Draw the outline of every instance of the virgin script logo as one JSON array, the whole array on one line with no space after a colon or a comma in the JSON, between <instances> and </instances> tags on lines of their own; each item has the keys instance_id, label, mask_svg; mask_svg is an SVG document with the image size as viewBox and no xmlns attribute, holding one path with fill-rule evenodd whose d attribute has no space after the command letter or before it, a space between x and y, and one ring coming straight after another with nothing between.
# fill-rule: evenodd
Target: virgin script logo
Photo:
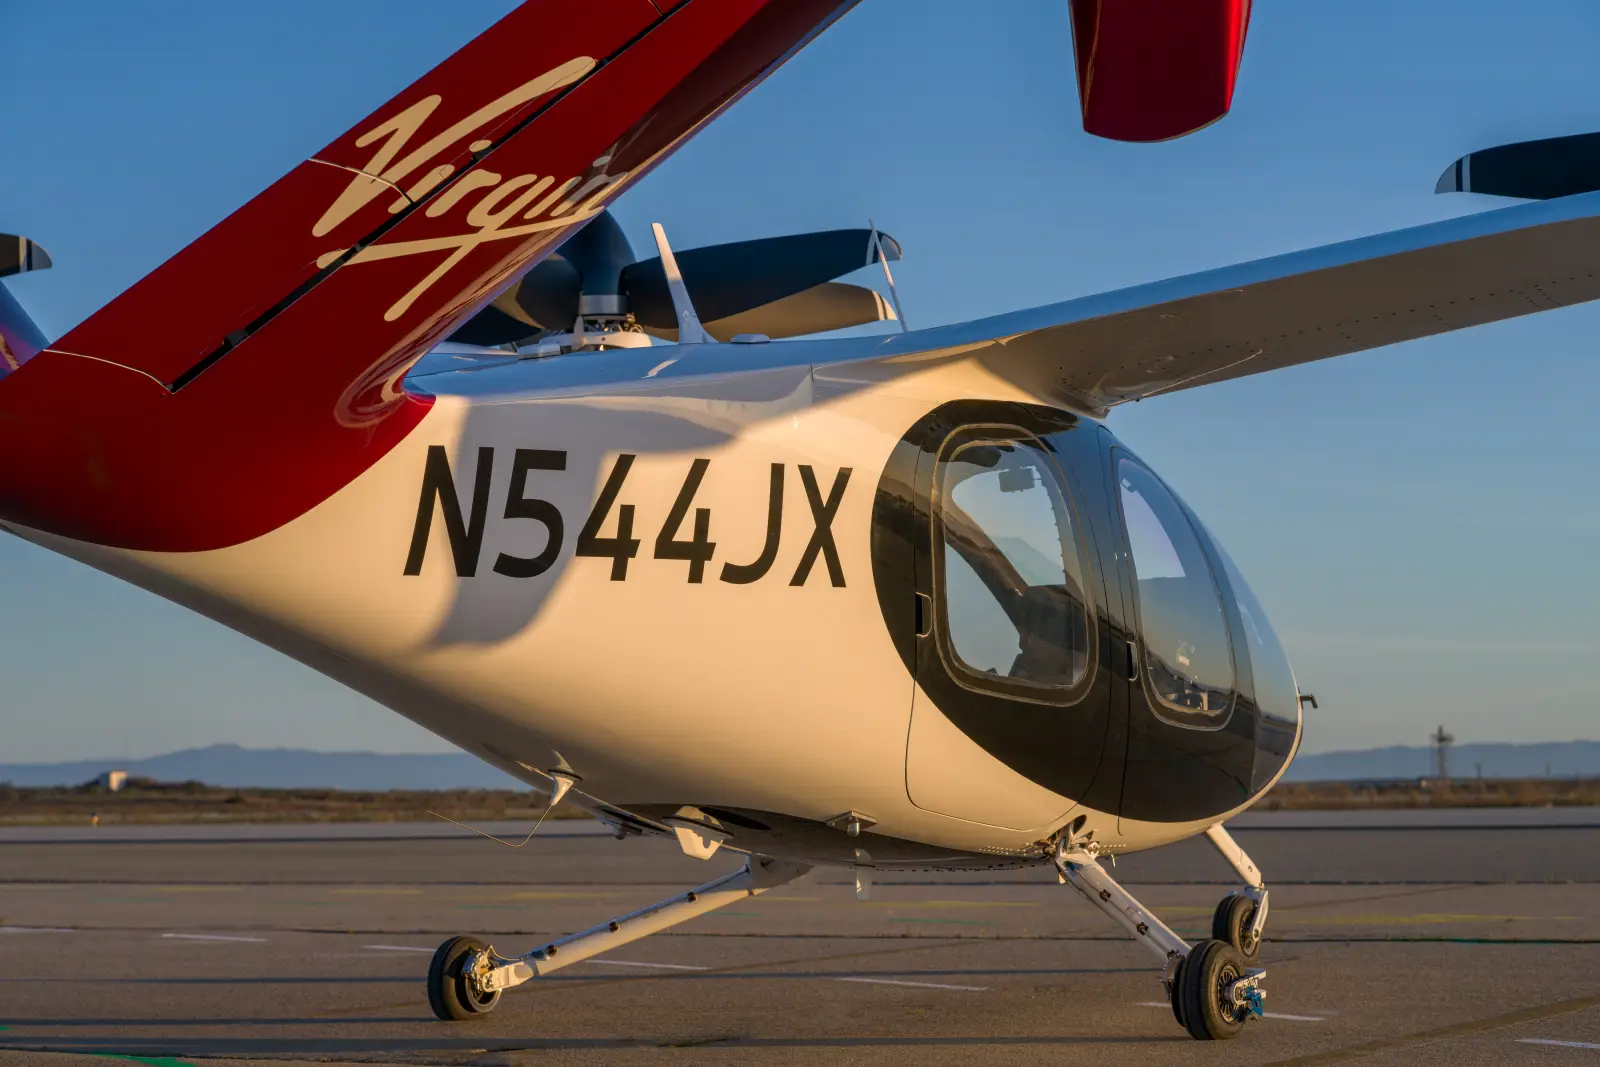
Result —
<instances>
[{"instance_id":1,"label":"virgin script logo","mask_svg":"<svg viewBox=\"0 0 1600 1067\"><path fill-rule=\"evenodd\" d=\"M462 232L447 236L369 245L348 259L347 266L401 257L448 253L383 315L386 322L398 319L425 293L482 244L568 226L597 214L610 188L625 180L630 172L606 173L613 155L608 153L595 160L585 175L558 182L555 176L531 174L505 176L486 169L470 169L427 204L424 213L427 218L462 215ZM442 154L524 104L582 80L597 66L594 58L580 56L535 77L480 108L414 148L410 144L443 101L437 93L424 98L359 136L356 147L377 146L374 154L312 227L313 236L324 237L377 197L396 195L388 210L395 214L424 200L455 173L456 166L436 162ZM318 268L326 267L348 251L340 247L317 258ZM475 154L492 146L493 141L479 138L466 145ZM462 205L476 194L476 202L467 208ZM349 171L350 167L312 160Z\"/></svg>"}]
</instances>

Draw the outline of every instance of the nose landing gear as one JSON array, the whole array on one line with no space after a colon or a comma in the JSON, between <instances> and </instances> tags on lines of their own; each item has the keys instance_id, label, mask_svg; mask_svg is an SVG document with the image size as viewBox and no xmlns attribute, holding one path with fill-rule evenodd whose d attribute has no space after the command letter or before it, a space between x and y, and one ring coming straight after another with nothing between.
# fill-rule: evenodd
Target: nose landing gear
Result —
<instances>
[{"instance_id":1,"label":"nose landing gear","mask_svg":"<svg viewBox=\"0 0 1600 1067\"><path fill-rule=\"evenodd\" d=\"M1164 961L1163 982L1176 1019L1195 1039L1212 1040L1235 1037L1250 1018L1263 1016L1266 993L1261 984L1266 972L1249 967L1249 959L1226 938L1207 939L1192 947L1137 901L1100 866L1092 845L1071 842L1064 836L1058 839L1055 860L1061 881L1069 884ZM1264 920L1265 895L1259 901L1240 893L1224 901L1230 923L1236 918L1246 934L1254 928L1252 947L1259 948L1259 923Z\"/></svg>"}]
</instances>

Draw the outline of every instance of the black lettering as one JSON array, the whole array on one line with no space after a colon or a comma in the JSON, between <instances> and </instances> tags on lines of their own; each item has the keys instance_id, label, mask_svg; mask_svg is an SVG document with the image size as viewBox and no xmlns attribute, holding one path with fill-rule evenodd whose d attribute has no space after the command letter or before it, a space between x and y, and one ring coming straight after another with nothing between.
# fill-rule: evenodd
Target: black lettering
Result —
<instances>
[{"instance_id":1,"label":"black lettering","mask_svg":"<svg viewBox=\"0 0 1600 1067\"><path fill-rule=\"evenodd\" d=\"M771 467L766 535L760 555L753 563L746 565L736 565L725 563L721 572L720 581L732 584L750 584L764 577L774 564L780 545L783 505L784 475L785 464L775 462Z\"/></svg>"},{"instance_id":2,"label":"black lettering","mask_svg":"<svg viewBox=\"0 0 1600 1067\"><path fill-rule=\"evenodd\" d=\"M825 502L822 498L813 467L801 464L799 471L815 526L814 532L804 551L790 586L804 586L819 554L823 557L832 587L845 587L845 582L831 527L853 468L840 468Z\"/></svg>"},{"instance_id":3,"label":"black lettering","mask_svg":"<svg viewBox=\"0 0 1600 1067\"><path fill-rule=\"evenodd\" d=\"M634 506L629 503L618 507L618 532L616 537L600 537L599 532L615 502L635 458L635 454L619 454L613 467L578 537L574 555L583 556L608 557L612 558L611 581L625 581L629 561L637 555L640 541L632 537Z\"/></svg>"},{"instance_id":4,"label":"black lettering","mask_svg":"<svg viewBox=\"0 0 1600 1067\"><path fill-rule=\"evenodd\" d=\"M519 578L534 577L547 571L556 559L561 549L564 535L563 517L556 506L547 500L525 498L527 474L532 470L561 471L566 469L567 452L516 448L504 515L506 519L526 518L540 522L547 528L548 536L544 549L535 557L526 558L500 553L493 567L494 572L510 577Z\"/></svg>"},{"instance_id":5,"label":"black lettering","mask_svg":"<svg viewBox=\"0 0 1600 1067\"><path fill-rule=\"evenodd\" d=\"M428 546L436 501L442 509L457 577L475 577L483 539L493 465L493 448L479 447L470 520L465 523L446 448L436 445L429 446L409 554L403 574L410 576L420 575Z\"/></svg>"},{"instance_id":6,"label":"black lettering","mask_svg":"<svg viewBox=\"0 0 1600 1067\"><path fill-rule=\"evenodd\" d=\"M687 541L675 539L711 460L696 457L655 542L655 558L685 560L689 562L688 583L699 584L703 581L705 566L714 553L715 543L709 541L710 508L696 508L693 538Z\"/></svg>"}]
</instances>

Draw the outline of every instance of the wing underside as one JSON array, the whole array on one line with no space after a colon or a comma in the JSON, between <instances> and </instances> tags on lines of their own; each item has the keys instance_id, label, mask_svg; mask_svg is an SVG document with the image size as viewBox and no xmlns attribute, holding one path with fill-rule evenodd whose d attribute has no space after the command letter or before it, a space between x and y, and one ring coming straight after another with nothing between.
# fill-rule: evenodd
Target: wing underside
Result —
<instances>
[{"instance_id":1,"label":"wing underside","mask_svg":"<svg viewBox=\"0 0 1600 1067\"><path fill-rule=\"evenodd\" d=\"M1098 413L1128 401L1593 300L1600 296L1600 192L1498 210L949 327L887 339L868 363L923 362L941 350L954 359L970 359L1039 395Z\"/></svg>"}]
</instances>

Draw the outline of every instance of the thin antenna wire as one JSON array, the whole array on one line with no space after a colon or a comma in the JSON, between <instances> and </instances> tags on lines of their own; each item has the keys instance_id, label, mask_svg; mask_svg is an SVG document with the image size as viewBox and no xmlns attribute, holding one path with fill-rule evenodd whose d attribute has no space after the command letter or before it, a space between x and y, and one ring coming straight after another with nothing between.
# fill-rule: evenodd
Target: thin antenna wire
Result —
<instances>
[{"instance_id":1,"label":"thin antenna wire","mask_svg":"<svg viewBox=\"0 0 1600 1067\"><path fill-rule=\"evenodd\" d=\"M902 332L908 332L908 328L886 255L883 249L880 235L873 220L869 218L869 226L871 230L870 252L882 266L895 310Z\"/></svg>"},{"instance_id":2,"label":"thin antenna wire","mask_svg":"<svg viewBox=\"0 0 1600 1067\"><path fill-rule=\"evenodd\" d=\"M550 775L554 783L550 801L526 836L522 841L514 843L489 833L430 810L426 813L510 848L520 848L528 843L554 808L571 788L574 780L563 774Z\"/></svg>"}]
</instances>

